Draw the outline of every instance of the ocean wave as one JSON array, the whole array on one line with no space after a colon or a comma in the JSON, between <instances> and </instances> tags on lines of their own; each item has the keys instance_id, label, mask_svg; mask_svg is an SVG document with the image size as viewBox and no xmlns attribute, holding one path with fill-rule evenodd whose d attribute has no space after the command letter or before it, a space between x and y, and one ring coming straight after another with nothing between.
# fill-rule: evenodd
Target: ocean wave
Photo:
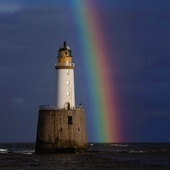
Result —
<instances>
[{"instance_id":1,"label":"ocean wave","mask_svg":"<svg viewBox=\"0 0 170 170\"><path fill-rule=\"evenodd\" d=\"M27 155L31 155L36 151L34 150L19 150L15 151L12 151L12 153L15 153Z\"/></svg>"},{"instance_id":2,"label":"ocean wave","mask_svg":"<svg viewBox=\"0 0 170 170\"><path fill-rule=\"evenodd\" d=\"M133 150L129 151L129 153L146 153L146 151L140 150Z\"/></svg>"},{"instance_id":3,"label":"ocean wave","mask_svg":"<svg viewBox=\"0 0 170 170\"><path fill-rule=\"evenodd\" d=\"M0 149L0 153L8 153L8 149Z\"/></svg>"},{"instance_id":4,"label":"ocean wave","mask_svg":"<svg viewBox=\"0 0 170 170\"><path fill-rule=\"evenodd\" d=\"M12 150L4 149L0 149L0 154L18 154L31 155L36 152L34 151L36 150Z\"/></svg>"},{"instance_id":5,"label":"ocean wave","mask_svg":"<svg viewBox=\"0 0 170 170\"><path fill-rule=\"evenodd\" d=\"M130 145L126 144L111 144L111 146L113 146L124 147L128 147Z\"/></svg>"}]
</instances>

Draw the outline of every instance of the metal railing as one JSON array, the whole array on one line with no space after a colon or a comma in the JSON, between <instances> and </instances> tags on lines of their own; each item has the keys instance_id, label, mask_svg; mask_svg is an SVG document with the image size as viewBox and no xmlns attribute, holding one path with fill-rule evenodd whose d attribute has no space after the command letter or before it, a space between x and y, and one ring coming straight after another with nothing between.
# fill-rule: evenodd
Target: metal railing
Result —
<instances>
[{"instance_id":1,"label":"metal railing","mask_svg":"<svg viewBox=\"0 0 170 170\"><path fill-rule=\"evenodd\" d=\"M74 67L76 65L73 63L55 63L55 66L69 66Z\"/></svg>"},{"instance_id":2,"label":"metal railing","mask_svg":"<svg viewBox=\"0 0 170 170\"><path fill-rule=\"evenodd\" d=\"M40 105L39 108L39 110L69 110L65 108L58 108L54 106L44 105ZM84 110L84 107L81 105L77 105L79 106L76 106L72 108L69 109L71 110Z\"/></svg>"}]
</instances>

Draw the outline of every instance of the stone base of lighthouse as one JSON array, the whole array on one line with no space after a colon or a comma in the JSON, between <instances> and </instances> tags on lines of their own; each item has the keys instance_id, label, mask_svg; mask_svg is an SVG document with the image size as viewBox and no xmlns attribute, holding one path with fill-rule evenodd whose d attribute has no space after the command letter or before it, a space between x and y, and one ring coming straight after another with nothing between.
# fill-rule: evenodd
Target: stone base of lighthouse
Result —
<instances>
[{"instance_id":1,"label":"stone base of lighthouse","mask_svg":"<svg viewBox=\"0 0 170 170\"><path fill-rule=\"evenodd\" d=\"M40 111L39 109L39 114L37 132L36 147L35 152L38 153L63 153L86 152L87 150L87 138L86 129L85 118L84 109L64 110L42 109Z\"/></svg>"}]
</instances>

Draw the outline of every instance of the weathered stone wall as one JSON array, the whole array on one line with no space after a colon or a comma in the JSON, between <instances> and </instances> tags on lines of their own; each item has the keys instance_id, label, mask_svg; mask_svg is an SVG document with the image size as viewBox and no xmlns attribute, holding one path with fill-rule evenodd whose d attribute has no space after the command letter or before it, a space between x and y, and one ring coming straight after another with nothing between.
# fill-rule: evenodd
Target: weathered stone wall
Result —
<instances>
[{"instance_id":1,"label":"weathered stone wall","mask_svg":"<svg viewBox=\"0 0 170 170\"><path fill-rule=\"evenodd\" d=\"M87 140L86 127L84 110L76 110L78 109L70 110L51 110L47 109L49 110L39 110L39 116L37 132L36 148L36 152L55 152L62 151L62 150L66 151L71 148L77 150L87 150Z\"/></svg>"}]
</instances>

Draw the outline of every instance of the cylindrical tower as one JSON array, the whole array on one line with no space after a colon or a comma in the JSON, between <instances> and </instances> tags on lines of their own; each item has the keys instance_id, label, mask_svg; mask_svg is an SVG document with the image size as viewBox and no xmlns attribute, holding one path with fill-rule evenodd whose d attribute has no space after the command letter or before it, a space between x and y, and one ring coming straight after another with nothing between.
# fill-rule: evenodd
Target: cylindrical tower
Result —
<instances>
[{"instance_id":1,"label":"cylindrical tower","mask_svg":"<svg viewBox=\"0 0 170 170\"><path fill-rule=\"evenodd\" d=\"M65 109L69 110L75 107L75 97L74 78L74 69L75 65L72 60L72 57L71 50L66 44L66 40L63 45L58 51L58 61L55 65L56 70L57 74L56 79L56 107L57 109L61 109L65 108Z\"/></svg>"}]
</instances>

